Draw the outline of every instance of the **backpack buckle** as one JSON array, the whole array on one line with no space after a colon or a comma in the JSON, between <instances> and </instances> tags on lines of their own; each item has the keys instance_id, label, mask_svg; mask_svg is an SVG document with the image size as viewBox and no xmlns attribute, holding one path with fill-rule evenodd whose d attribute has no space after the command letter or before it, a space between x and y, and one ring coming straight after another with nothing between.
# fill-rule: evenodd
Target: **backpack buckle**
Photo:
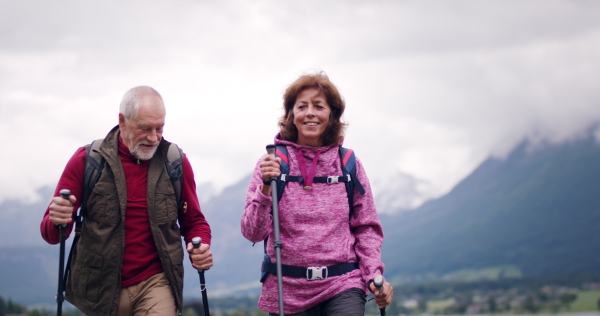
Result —
<instances>
[{"instance_id":1,"label":"backpack buckle","mask_svg":"<svg viewBox=\"0 0 600 316\"><path fill-rule=\"evenodd\" d=\"M307 280L309 280L326 279L328 275L328 270L326 266L321 266L323 267L308 267L306 271L306 276Z\"/></svg>"},{"instance_id":2,"label":"backpack buckle","mask_svg":"<svg viewBox=\"0 0 600 316\"><path fill-rule=\"evenodd\" d=\"M327 179L327 184L331 184L338 183L339 181L339 177L337 176L328 176Z\"/></svg>"}]
</instances>

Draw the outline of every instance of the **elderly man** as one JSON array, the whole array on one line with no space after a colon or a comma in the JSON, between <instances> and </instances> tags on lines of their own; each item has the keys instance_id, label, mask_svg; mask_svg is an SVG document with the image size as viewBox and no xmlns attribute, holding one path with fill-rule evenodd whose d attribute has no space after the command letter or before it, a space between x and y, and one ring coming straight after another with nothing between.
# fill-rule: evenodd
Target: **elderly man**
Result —
<instances>
[{"instance_id":1,"label":"elderly man","mask_svg":"<svg viewBox=\"0 0 600 316\"><path fill-rule=\"evenodd\" d=\"M162 137L166 112L162 96L150 86L138 86L126 92L120 105L119 122L106 136L97 150L105 164L91 192L85 196L86 204L80 238L74 250L71 265L71 272L66 283L66 299L87 315L175 315L183 309L183 263L184 251L180 237L185 239L193 266L197 269L209 269L213 264L210 248L211 230L200 208L192 168L186 156L182 154L183 161L180 194L176 190L165 164L170 146L175 146ZM55 195L45 213L41 225L41 235L49 244L58 244L60 239L59 225L67 225L66 238L70 235L77 210L84 198L84 184L86 165L86 154L90 144L78 149L68 162L58 183ZM201 237L203 242L199 248L194 248L191 243L192 237ZM69 189L71 194L68 200L59 196L60 189Z\"/></svg>"}]
</instances>

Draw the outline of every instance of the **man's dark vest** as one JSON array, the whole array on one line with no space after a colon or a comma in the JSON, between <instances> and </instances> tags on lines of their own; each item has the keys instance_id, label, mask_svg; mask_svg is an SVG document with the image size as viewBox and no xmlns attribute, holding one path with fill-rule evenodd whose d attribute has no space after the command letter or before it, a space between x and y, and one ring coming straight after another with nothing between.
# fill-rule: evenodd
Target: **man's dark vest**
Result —
<instances>
[{"instance_id":1,"label":"man's dark vest","mask_svg":"<svg viewBox=\"0 0 600 316\"><path fill-rule=\"evenodd\" d=\"M121 271L124 247L124 228L125 212L127 204L126 183L122 166L118 153L118 125L105 138L99 150L107 163L88 200L86 217L83 223L81 236L74 250L71 267L66 286L66 299L87 315L114 315L117 309L121 286ZM162 140L155 155L150 161L147 179L147 201L150 225L152 234L164 272L170 283L178 310L181 311L183 306L183 261L184 253L177 221L178 217L177 198L165 166L169 142Z\"/></svg>"}]
</instances>

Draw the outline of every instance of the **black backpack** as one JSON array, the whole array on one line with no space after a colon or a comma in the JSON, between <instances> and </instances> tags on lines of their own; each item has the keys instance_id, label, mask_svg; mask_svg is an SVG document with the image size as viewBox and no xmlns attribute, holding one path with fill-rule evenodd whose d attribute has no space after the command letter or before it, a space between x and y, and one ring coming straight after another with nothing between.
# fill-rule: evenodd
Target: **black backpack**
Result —
<instances>
[{"instance_id":1,"label":"black backpack","mask_svg":"<svg viewBox=\"0 0 600 316\"><path fill-rule=\"evenodd\" d=\"M86 146L86 157L83 188L83 197L78 214L75 217L75 233L69 255L66 265L64 277L64 282L66 282L70 269L71 259L76 245L81 233L83 217L87 214L87 201L95 185L99 179L106 163L104 157L100 154L99 149L104 139L98 139ZM176 195L178 210L185 203L181 201L181 190L183 175L183 154L181 149L176 144L171 143L169 147L165 164L168 173Z\"/></svg>"},{"instance_id":2,"label":"black backpack","mask_svg":"<svg viewBox=\"0 0 600 316\"><path fill-rule=\"evenodd\" d=\"M313 182L316 183L323 183L332 184L341 182L345 183L349 203L350 217L353 213L354 191L355 187L361 194L365 194L365 189L359 181L356 175L356 158L353 150L340 146L339 151L342 167L343 176L314 177ZM289 156L286 146L282 145L277 145L275 151L275 156L281 158L281 162L280 166L281 174L277 179L278 201L280 201L284 191L285 187L288 182L298 182L302 184L304 180L302 176L293 176L289 175Z\"/></svg>"},{"instance_id":3,"label":"black backpack","mask_svg":"<svg viewBox=\"0 0 600 316\"><path fill-rule=\"evenodd\" d=\"M353 216L354 206L354 189L356 188L360 194L364 195L366 191L358 179L356 173L356 158L353 150L340 146L339 153L342 166L342 176L313 177L313 183L323 183L332 184L342 182L345 184L349 205L349 217ZM283 145L275 145L275 157L281 158L280 168L281 172L280 176L276 178L277 184L277 200L280 201L284 191L285 187L288 182L299 182L301 185L304 181L303 176L295 176L289 175L289 157L287 147ZM260 282L264 282L269 272L265 268L265 263L270 263L270 259L267 254L266 248L268 236L263 242L264 250L264 255L263 264L261 268L261 275Z\"/></svg>"}]
</instances>

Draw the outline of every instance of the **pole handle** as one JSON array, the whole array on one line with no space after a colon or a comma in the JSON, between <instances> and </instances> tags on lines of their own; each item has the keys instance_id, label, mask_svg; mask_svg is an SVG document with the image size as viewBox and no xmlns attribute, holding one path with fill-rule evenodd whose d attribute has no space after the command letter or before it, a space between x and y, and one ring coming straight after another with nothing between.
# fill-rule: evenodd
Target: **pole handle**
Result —
<instances>
[{"instance_id":1,"label":"pole handle","mask_svg":"<svg viewBox=\"0 0 600 316\"><path fill-rule=\"evenodd\" d=\"M69 198L71 194L69 189L62 189L61 191L60 189L60 194L63 199L69 200Z\"/></svg>"},{"instance_id":2,"label":"pole handle","mask_svg":"<svg viewBox=\"0 0 600 316\"><path fill-rule=\"evenodd\" d=\"M275 157L276 146L274 144L270 144L266 146L266 149L269 156ZM270 180L273 191L271 192L276 192L276 185L277 177L271 177ZM273 200L274 202L278 200ZM273 195L274 197L277 195Z\"/></svg>"},{"instance_id":3,"label":"pole handle","mask_svg":"<svg viewBox=\"0 0 600 316\"><path fill-rule=\"evenodd\" d=\"M382 275L376 275L373 281L375 286L380 293L383 289L383 283L384 283ZM385 308L380 308L380 314L381 316L385 316Z\"/></svg>"},{"instance_id":4,"label":"pole handle","mask_svg":"<svg viewBox=\"0 0 600 316\"><path fill-rule=\"evenodd\" d=\"M61 189L59 193L60 193L61 197L66 200L69 200L70 198L71 193L69 189ZM65 228L66 228L67 225L65 224L61 224L60 227Z\"/></svg>"},{"instance_id":5,"label":"pole handle","mask_svg":"<svg viewBox=\"0 0 600 316\"><path fill-rule=\"evenodd\" d=\"M195 249L199 248L202 241L202 238L200 237L193 237L191 243L192 241L193 248ZM198 269L199 274L200 273L202 273L205 271L202 269Z\"/></svg>"},{"instance_id":6,"label":"pole handle","mask_svg":"<svg viewBox=\"0 0 600 316\"><path fill-rule=\"evenodd\" d=\"M267 153L272 156L276 156L275 155L276 146L272 144L270 144L266 146Z\"/></svg>"},{"instance_id":7,"label":"pole handle","mask_svg":"<svg viewBox=\"0 0 600 316\"><path fill-rule=\"evenodd\" d=\"M200 237L194 237L193 239L192 237L192 242L193 248L199 248L200 245L202 241L202 238Z\"/></svg>"},{"instance_id":8,"label":"pole handle","mask_svg":"<svg viewBox=\"0 0 600 316\"><path fill-rule=\"evenodd\" d=\"M376 275L374 278L374 284L377 289L381 292L383 288L383 277L380 275Z\"/></svg>"}]
</instances>

